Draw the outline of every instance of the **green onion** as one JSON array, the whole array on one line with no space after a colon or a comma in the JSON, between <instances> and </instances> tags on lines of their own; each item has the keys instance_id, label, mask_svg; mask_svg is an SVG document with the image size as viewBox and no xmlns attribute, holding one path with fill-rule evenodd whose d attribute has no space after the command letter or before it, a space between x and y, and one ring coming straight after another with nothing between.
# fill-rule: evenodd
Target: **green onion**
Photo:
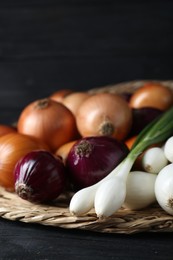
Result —
<instances>
[{"instance_id":1,"label":"green onion","mask_svg":"<svg viewBox=\"0 0 173 260\"><path fill-rule=\"evenodd\" d=\"M130 152L126 158L131 158L134 162L138 156L148 147L153 144L155 144L164 141L168 138L173 134L173 107L170 108L170 109L165 112L162 116L152 122L146 127L141 132L138 136Z\"/></svg>"},{"instance_id":2,"label":"green onion","mask_svg":"<svg viewBox=\"0 0 173 260\"><path fill-rule=\"evenodd\" d=\"M138 136L131 150L125 159L106 177L96 184L81 190L74 194L70 203L70 212L76 215L80 215L86 213L94 206L96 214L100 218L107 217L113 214L123 205L126 195L126 183L128 175L135 161L140 154L148 147L153 144L164 141L170 137L173 133L173 107L168 110L160 117L147 126Z\"/></svg>"}]
</instances>

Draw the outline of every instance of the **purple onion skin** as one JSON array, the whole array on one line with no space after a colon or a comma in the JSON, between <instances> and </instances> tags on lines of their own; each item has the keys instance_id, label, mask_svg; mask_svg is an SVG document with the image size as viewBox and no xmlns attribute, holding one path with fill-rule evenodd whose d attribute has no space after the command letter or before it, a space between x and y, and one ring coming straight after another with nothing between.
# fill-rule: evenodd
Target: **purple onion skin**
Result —
<instances>
[{"instance_id":1,"label":"purple onion skin","mask_svg":"<svg viewBox=\"0 0 173 260\"><path fill-rule=\"evenodd\" d=\"M130 99L132 95L132 93L124 92L119 95L127 102L129 102Z\"/></svg>"},{"instance_id":2,"label":"purple onion skin","mask_svg":"<svg viewBox=\"0 0 173 260\"><path fill-rule=\"evenodd\" d=\"M66 166L68 170L69 177L74 186L73 185L73 189L76 190L87 187L96 183L102 179L110 173L128 154L129 150L125 144L110 137L104 136L97 136L95 137L86 137L81 139L74 144L69 153L67 157Z\"/></svg>"},{"instance_id":3,"label":"purple onion skin","mask_svg":"<svg viewBox=\"0 0 173 260\"><path fill-rule=\"evenodd\" d=\"M139 134L144 128L145 127L155 119L163 113L164 112L156 108L148 107L142 107L144 108L132 109L132 111L133 121L131 130L129 134L131 136L133 136Z\"/></svg>"},{"instance_id":4,"label":"purple onion skin","mask_svg":"<svg viewBox=\"0 0 173 260\"><path fill-rule=\"evenodd\" d=\"M14 170L15 184L15 190L18 196L22 198L31 202L43 203L51 201L57 198L63 191L66 185L66 176L65 167L60 159L55 157L50 153L46 151L34 151L29 153L18 161L16 165Z\"/></svg>"}]
</instances>

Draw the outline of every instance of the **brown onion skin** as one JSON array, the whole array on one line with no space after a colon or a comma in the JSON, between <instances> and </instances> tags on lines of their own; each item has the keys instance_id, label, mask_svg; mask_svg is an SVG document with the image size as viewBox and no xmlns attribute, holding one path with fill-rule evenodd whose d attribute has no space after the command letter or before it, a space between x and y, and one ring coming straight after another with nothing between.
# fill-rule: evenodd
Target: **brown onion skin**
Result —
<instances>
[{"instance_id":1,"label":"brown onion skin","mask_svg":"<svg viewBox=\"0 0 173 260\"><path fill-rule=\"evenodd\" d=\"M37 100L31 103L23 109L19 117L17 126L18 132L24 134L38 138L44 142L52 151L56 151L59 147L65 143L70 141L75 140L76 136L78 133L77 131L75 118L71 111L62 104L58 102L54 101L50 99L40 99L42 100Z\"/></svg>"},{"instance_id":2,"label":"brown onion skin","mask_svg":"<svg viewBox=\"0 0 173 260\"><path fill-rule=\"evenodd\" d=\"M173 104L173 93L171 89L162 85L163 84L155 83L150 83L148 82L134 92L131 97L129 101L129 103L130 107L134 108L151 107L159 109L163 111L164 111L170 108Z\"/></svg>"},{"instance_id":3,"label":"brown onion skin","mask_svg":"<svg viewBox=\"0 0 173 260\"><path fill-rule=\"evenodd\" d=\"M15 182L15 190L18 196L22 198L31 202L42 203L49 202L56 199L65 189L66 185L66 175L65 168L62 162L59 158L54 157L50 152L44 151L32 151L19 160L16 165L14 170Z\"/></svg>"},{"instance_id":4,"label":"brown onion skin","mask_svg":"<svg viewBox=\"0 0 173 260\"><path fill-rule=\"evenodd\" d=\"M60 157L64 163L65 164L66 164L66 160L69 152L72 147L76 142L78 140L74 140L76 141L73 141L66 143L59 147L55 153L55 155Z\"/></svg>"},{"instance_id":5,"label":"brown onion skin","mask_svg":"<svg viewBox=\"0 0 173 260\"><path fill-rule=\"evenodd\" d=\"M122 142L110 137L104 136L95 136L93 137L88 137L82 138L75 143L70 150L67 157L66 162L66 166L68 171L69 179L70 179L74 189L76 190L87 187L96 183L102 179L112 171L127 155L129 151L126 145Z\"/></svg>"},{"instance_id":6,"label":"brown onion skin","mask_svg":"<svg viewBox=\"0 0 173 260\"><path fill-rule=\"evenodd\" d=\"M80 106L87 98L91 96L92 95L86 92L74 92L70 94L63 98L62 102L74 115L75 117L76 115L76 114Z\"/></svg>"},{"instance_id":7,"label":"brown onion skin","mask_svg":"<svg viewBox=\"0 0 173 260\"><path fill-rule=\"evenodd\" d=\"M73 93L73 90L69 89L60 89L62 90L58 90L52 93L49 98L57 102L58 102L62 103L63 99L70 94Z\"/></svg>"},{"instance_id":8,"label":"brown onion skin","mask_svg":"<svg viewBox=\"0 0 173 260\"><path fill-rule=\"evenodd\" d=\"M119 140L124 140L128 134L131 128L132 122L132 113L131 109L128 104L123 98L118 95L110 93L99 93L94 95L93 95L84 101L84 102L80 107L76 115L77 128L82 137L91 136L101 136L103 135L110 136Z\"/></svg>"},{"instance_id":9,"label":"brown onion skin","mask_svg":"<svg viewBox=\"0 0 173 260\"><path fill-rule=\"evenodd\" d=\"M9 133L16 133L17 131L18 130L14 127L9 125L0 124L0 136L2 136Z\"/></svg>"},{"instance_id":10,"label":"brown onion skin","mask_svg":"<svg viewBox=\"0 0 173 260\"><path fill-rule=\"evenodd\" d=\"M0 137L0 185L6 189L10 191L14 191L14 179L13 172L15 165L19 159L28 153L34 150L48 150L48 147L37 139L17 133L10 133Z\"/></svg>"}]
</instances>

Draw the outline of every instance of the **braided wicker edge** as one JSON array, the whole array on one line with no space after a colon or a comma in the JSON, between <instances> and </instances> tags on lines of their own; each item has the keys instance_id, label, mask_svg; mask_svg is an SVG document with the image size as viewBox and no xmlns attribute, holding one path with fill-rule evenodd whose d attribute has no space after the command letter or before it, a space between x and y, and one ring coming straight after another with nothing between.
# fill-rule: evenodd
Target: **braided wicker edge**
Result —
<instances>
[{"instance_id":1,"label":"braided wicker edge","mask_svg":"<svg viewBox=\"0 0 173 260\"><path fill-rule=\"evenodd\" d=\"M99 88L94 88L89 90L89 93L100 93L104 92L115 93L120 94L124 92L125 93L131 93L138 89L138 88L142 86L146 83L150 82L156 83L160 83L165 86L170 88L173 89L173 80L164 80L166 81L160 80L134 80L134 81L118 83L119 84L112 84L107 86L97 87Z\"/></svg>"},{"instance_id":2,"label":"braided wicker edge","mask_svg":"<svg viewBox=\"0 0 173 260\"><path fill-rule=\"evenodd\" d=\"M73 216L69 213L68 206L69 196L67 197L62 195L56 202L54 205L46 205L34 204L23 200L19 198L16 194L8 192L1 188L0 191L0 217L13 221L19 221L27 223L31 223L63 228L68 229L78 229L98 232L107 233L119 233L130 234L142 232L173 232L173 217L167 214L156 204L151 207L144 210L138 211L132 211L124 209L120 209L117 213L107 219L99 220L96 216L94 211L89 212L88 214L80 217Z\"/></svg>"},{"instance_id":3,"label":"braided wicker edge","mask_svg":"<svg viewBox=\"0 0 173 260\"><path fill-rule=\"evenodd\" d=\"M132 211L122 208L112 216L106 219L100 220L97 218L95 212L91 211L86 215L79 217L73 216L69 213L68 206L72 194L62 194L54 204L45 205L35 204L29 202L21 199L15 193L11 193L0 187L0 217L13 221L19 221L27 223L32 223L68 229L78 229L98 232L107 233L117 233L130 234L144 232L173 232L173 216L169 215L165 212L156 204L144 210L136 211ZM143 85L145 83L150 81L135 81L113 85L105 86L89 90L90 93L109 92L114 93L131 92ZM153 82L160 82L164 85L173 89L173 81L169 80L169 81L151 81Z\"/></svg>"}]
</instances>

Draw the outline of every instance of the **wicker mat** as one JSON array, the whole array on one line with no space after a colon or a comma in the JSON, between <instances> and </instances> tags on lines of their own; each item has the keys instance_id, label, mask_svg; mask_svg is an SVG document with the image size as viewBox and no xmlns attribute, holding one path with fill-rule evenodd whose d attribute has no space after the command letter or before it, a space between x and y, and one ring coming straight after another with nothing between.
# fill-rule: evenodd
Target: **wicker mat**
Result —
<instances>
[{"instance_id":1,"label":"wicker mat","mask_svg":"<svg viewBox=\"0 0 173 260\"><path fill-rule=\"evenodd\" d=\"M2 188L0 188L0 217L14 221L19 221L27 223L38 223L42 225L46 225L70 229L79 229L107 233L120 233L129 234L143 232L173 232L173 217L164 212L157 204L143 210L137 211L132 211L125 209L121 209L112 216L106 219L99 220L96 216L95 212L91 211L86 215L79 217L73 216L69 213L68 206L72 194L62 194L54 204L45 205L35 204L29 202L21 199L14 193L7 192ZM145 81L135 81L93 89L89 91L95 93L100 92L131 92L142 85ZM173 89L173 81L162 81L163 84Z\"/></svg>"},{"instance_id":2,"label":"wicker mat","mask_svg":"<svg viewBox=\"0 0 173 260\"><path fill-rule=\"evenodd\" d=\"M74 229L74 228L93 231L99 232L110 233L124 233L129 234L143 232L173 232L173 217L165 213L158 205L154 205L151 207L144 210L138 211L132 211L124 209L120 209L117 213L108 218L104 220L98 220L94 211L89 212L88 214L81 217L72 216L69 212L68 208L69 202L70 197L64 195L60 197L54 205L46 205L34 204L24 200L20 199L16 194L8 192L1 188L0 191L0 216L6 219L17 221L21 221L27 223L39 223L39 224L70 229Z\"/></svg>"}]
</instances>

